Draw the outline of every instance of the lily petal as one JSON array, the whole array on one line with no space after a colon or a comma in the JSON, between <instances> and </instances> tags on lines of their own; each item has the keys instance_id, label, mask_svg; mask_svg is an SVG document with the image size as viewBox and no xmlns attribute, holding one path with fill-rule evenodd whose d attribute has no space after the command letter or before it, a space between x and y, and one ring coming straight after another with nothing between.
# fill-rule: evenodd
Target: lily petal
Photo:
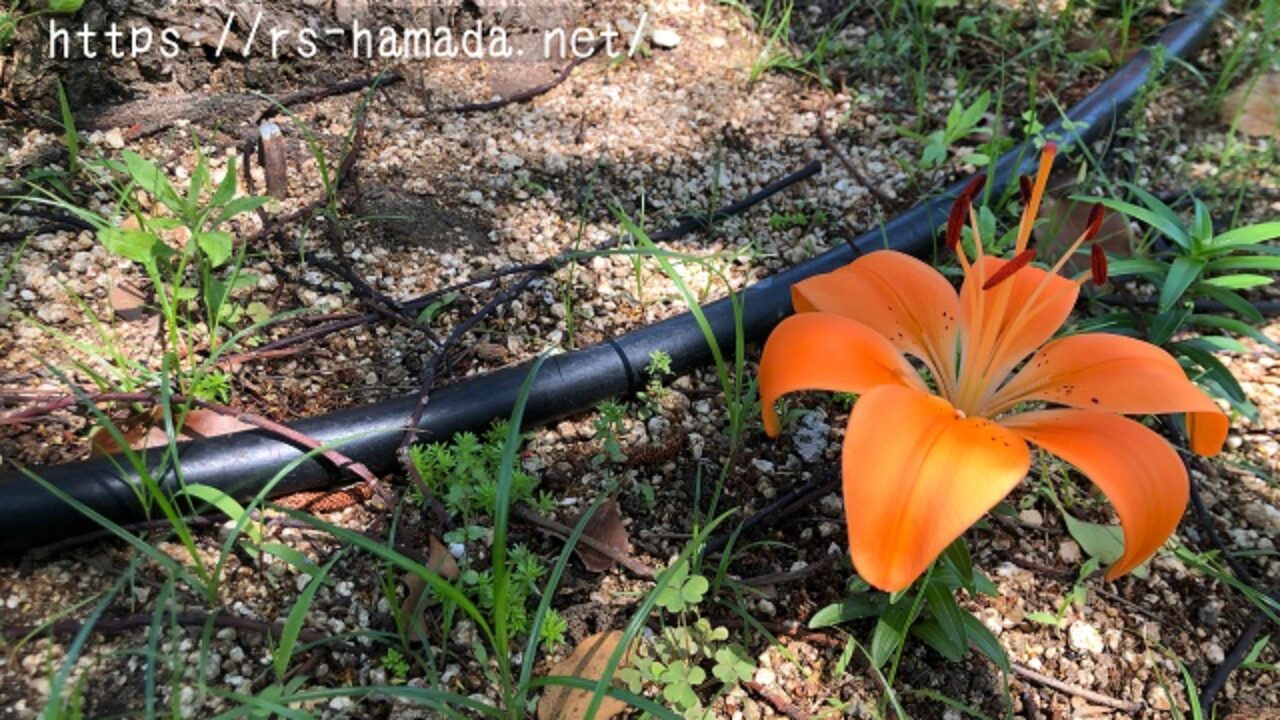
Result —
<instances>
[{"instance_id":1,"label":"lily petal","mask_svg":"<svg viewBox=\"0 0 1280 720\"><path fill-rule=\"evenodd\" d=\"M883 336L868 326L845 317L827 313L802 313L784 319L773 331L766 342L760 363L759 383L766 433L775 438L782 428L774 405L778 398L787 393L803 390L821 390L862 393L878 385L889 384L924 389L923 383L911 365Z\"/></svg>"},{"instance_id":2,"label":"lily petal","mask_svg":"<svg viewBox=\"0 0 1280 720\"><path fill-rule=\"evenodd\" d=\"M982 289L983 283L1011 261L984 255L967 272L960 292L965 362L979 362L985 376L994 382L1004 378L1022 360L1050 339L1064 324L1076 304L1079 286L1070 280L1034 266L1024 267L990 291ZM989 339L995 331L996 340L983 349L978 348L979 336L984 330Z\"/></svg>"},{"instance_id":3,"label":"lily petal","mask_svg":"<svg viewBox=\"0 0 1280 720\"><path fill-rule=\"evenodd\" d=\"M826 312L839 314L867 325L886 337L895 347L924 361L936 377L942 374L953 376L959 312L959 299L953 287L936 269L916 258L897 251L881 250L872 252L832 272L804 280L792 287L793 304L797 312Z\"/></svg>"},{"instance_id":4,"label":"lily petal","mask_svg":"<svg viewBox=\"0 0 1280 720\"><path fill-rule=\"evenodd\" d=\"M948 402L936 396L903 387L883 386L870 390L858 400L849 419L843 452L843 488L851 555L857 572L872 586L891 592L907 588L944 549L1014 488L1025 475L1030 463L1029 449L1016 434L984 418L962 417Z\"/></svg>"},{"instance_id":5,"label":"lily petal","mask_svg":"<svg viewBox=\"0 0 1280 720\"><path fill-rule=\"evenodd\" d=\"M1153 555L1174 531L1186 507L1189 489L1185 467L1170 444L1157 434L1135 421L1108 412L1066 409L1058 409L1017 414L1000 422L1026 439L1074 465L1108 496L1120 517L1124 536L1124 554L1108 569L1107 578L1113 579L1133 569Z\"/></svg>"},{"instance_id":6,"label":"lily petal","mask_svg":"<svg viewBox=\"0 0 1280 720\"><path fill-rule=\"evenodd\" d=\"M1205 456L1216 455L1223 447L1229 427L1229 419L1209 396L1190 381L1177 361L1161 348L1133 338L1105 333L1088 333L1061 338L1044 346L1026 365L988 404L989 414L995 414L1024 401L1043 401L1081 408L1128 414L1188 413L1187 424L1192 451Z\"/></svg>"}]
</instances>

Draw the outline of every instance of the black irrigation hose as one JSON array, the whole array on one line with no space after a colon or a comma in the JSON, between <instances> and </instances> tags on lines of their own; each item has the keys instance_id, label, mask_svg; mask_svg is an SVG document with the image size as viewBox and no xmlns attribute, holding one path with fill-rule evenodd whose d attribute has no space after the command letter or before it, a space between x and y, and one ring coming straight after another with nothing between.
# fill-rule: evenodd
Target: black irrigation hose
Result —
<instances>
[{"instance_id":1,"label":"black irrigation hose","mask_svg":"<svg viewBox=\"0 0 1280 720\"><path fill-rule=\"evenodd\" d=\"M679 375L711 361L709 348L694 318L686 313L591 347L549 358L539 375L524 412L527 423L536 424L588 410L603 400L639 390L645 382L643 371L652 352L663 351L672 358L672 369ZM747 341L759 341L791 310L790 287L798 281L840 267L866 251L887 247L923 256L933 251L933 236L962 182L941 194L840 247L745 289L742 325ZM270 433L253 431L181 445L180 453L183 482L210 485L242 497L253 495L282 469L301 458L305 451ZM415 409L415 395L299 421L291 427L324 443L333 443L344 454L378 472L392 469L404 422ZM18 471L0 475L0 550L11 552L98 528L90 519ZM467 379L435 390L418 426L424 438L440 439L459 431L483 428L495 418L508 416L528 367L523 365ZM118 523L138 521L145 516L132 488L139 482L135 473L117 458L70 463L35 470L44 479L98 513ZM1113 128L1157 69L1151 53L1145 49L1069 112L1070 130L1060 121L1047 127L1063 147L1097 139ZM1165 58L1185 55L1208 33L1225 0L1203 0L1167 26L1157 40ZM332 480L323 460L304 459L274 487L273 496L323 487ZM1034 149L1024 146L1001 157L990 174L994 191L1000 192L1016 174L1030 170L1036 159ZM731 347L736 333L732 304L723 299L703 309L721 347ZM170 471L163 476L165 488L177 485ZM150 459L159 467L159 453Z\"/></svg>"}]
</instances>

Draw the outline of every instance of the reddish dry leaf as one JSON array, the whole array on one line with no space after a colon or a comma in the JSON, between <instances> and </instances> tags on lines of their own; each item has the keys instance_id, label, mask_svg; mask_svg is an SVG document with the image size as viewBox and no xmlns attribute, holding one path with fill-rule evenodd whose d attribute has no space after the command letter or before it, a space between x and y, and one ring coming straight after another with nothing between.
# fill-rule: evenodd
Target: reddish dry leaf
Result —
<instances>
[{"instance_id":1,"label":"reddish dry leaf","mask_svg":"<svg viewBox=\"0 0 1280 720\"><path fill-rule=\"evenodd\" d=\"M414 609L425 609L426 605L420 605L427 586L417 575L407 573L401 578L409 590L401 606L400 611L402 617L409 616L412 625L410 637L415 638L426 636L421 613L415 613ZM454 558L442 542L433 536L429 540L429 555L426 567L449 581L456 581L460 575L460 570Z\"/></svg>"},{"instance_id":2,"label":"reddish dry leaf","mask_svg":"<svg viewBox=\"0 0 1280 720\"><path fill-rule=\"evenodd\" d=\"M135 414L116 424L130 448L137 450L160 447L167 445L168 437L164 429L163 410L157 406ZM203 409L194 409L187 413L177 440L183 442L239 432L254 428L233 417ZM100 427L91 434L91 457L97 457L119 453L122 449L112 434Z\"/></svg>"},{"instance_id":3,"label":"reddish dry leaf","mask_svg":"<svg viewBox=\"0 0 1280 720\"><path fill-rule=\"evenodd\" d=\"M624 554L630 551L629 536L625 528L618 503L611 499L603 502L588 522L584 530L584 536ZM594 573L606 572L616 563L611 557L580 543L575 548L575 552L587 570Z\"/></svg>"},{"instance_id":4,"label":"reddish dry leaf","mask_svg":"<svg viewBox=\"0 0 1280 720\"><path fill-rule=\"evenodd\" d=\"M1273 72L1260 76L1255 83L1247 82L1236 89L1224 100L1222 110L1222 121L1229 125L1234 122L1239 113L1238 129L1243 133L1251 136L1280 138L1280 73Z\"/></svg>"},{"instance_id":5,"label":"reddish dry leaf","mask_svg":"<svg viewBox=\"0 0 1280 720\"><path fill-rule=\"evenodd\" d=\"M146 299L145 295L140 289L129 283L120 279L112 272L108 298L110 305L116 317L127 322L139 320L145 317L145 307Z\"/></svg>"},{"instance_id":6,"label":"reddish dry leaf","mask_svg":"<svg viewBox=\"0 0 1280 720\"><path fill-rule=\"evenodd\" d=\"M1102 50L1106 52L1113 65L1119 65L1129 61L1142 47L1141 36L1135 25L1129 28L1127 43L1123 24L1118 20L1105 20L1091 27L1085 32L1074 32L1067 38L1067 48L1073 52L1083 52L1097 50Z\"/></svg>"},{"instance_id":7,"label":"reddish dry leaf","mask_svg":"<svg viewBox=\"0 0 1280 720\"><path fill-rule=\"evenodd\" d=\"M571 655L552 667L548 674L552 676L570 676L593 681L599 680L610 658L624 637L622 631L610 631L590 636L582 640ZM593 695L590 691L550 685L539 700L537 712L539 720L584 720ZM605 696L595 717L601 720L612 717L628 708L627 703ZM624 653L622 663L627 663L629 652Z\"/></svg>"}]
</instances>

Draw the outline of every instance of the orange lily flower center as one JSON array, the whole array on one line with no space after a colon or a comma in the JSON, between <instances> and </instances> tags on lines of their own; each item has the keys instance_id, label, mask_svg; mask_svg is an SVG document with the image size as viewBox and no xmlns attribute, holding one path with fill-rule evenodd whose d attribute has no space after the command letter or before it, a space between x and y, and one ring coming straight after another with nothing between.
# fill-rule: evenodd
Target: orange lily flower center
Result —
<instances>
[{"instance_id":1,"label":"orange lily flower center","mask_svg":"<svg viewBox=\"0 0 1280 720\"><path fill-rule=\"evenodd\" d=\"M1019 334L1068 296L1073 303L1079 287L1091 279L1105 281L1106 257L1099 246L1093 245L1092 271L1063 283L1058 274L1074 253L1097 237L1103 217L1102 206L1093 206L1085 229L1070 245L1048 273L1041 273L1026 292L1027 283L1016 282L1016 276L1036 259L1036 250L1027 248L1056 154L1056 146L1049 142L1044 149L1035 181L1022 180L1024 207L1012 259L1005 261L986 255L973 202L985 179L981 175L963 191L953 207L946 243L955 251L964 271L966 292L962 292L962 328L957 375L937 379L939 393L968 415L992 417L1009 408L999 401L999 390L1026 351L1019 342ZM960 238L963 224L954 222L955 217L968 218L975 256L971 261Z\"/></svg>"}]
</instances>

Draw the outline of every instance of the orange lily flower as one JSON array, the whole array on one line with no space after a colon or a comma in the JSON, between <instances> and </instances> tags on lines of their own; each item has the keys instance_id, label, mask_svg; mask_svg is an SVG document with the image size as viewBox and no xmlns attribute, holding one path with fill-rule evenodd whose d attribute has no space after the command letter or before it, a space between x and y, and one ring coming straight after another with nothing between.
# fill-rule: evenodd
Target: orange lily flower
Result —
<instances>
[{"instance_id":1,"label":"orange lily flower","mask_svg":"<svg viewBox=\"0 0 1280 720\"><path fill-rule=\"evenodd\" d=\"M1188 380L1176 359L1151 344L1120 335L1086 333L1050 340L1069 317L1084 281L1105 282L1106 256L1094 245L1092 270L1075 279L1058 275L1068 257L1095 236L1102 217L1097 207L1089 227L1049 271L1030 265L1036 251L1026 249L1056 149L1046 144L1036 179L1022 184L1025 204L1012 260L984 255L972 202L982 183L972 183L955 203L947 229L947 242L956 251L965 276L959 292L933 267L906 254L887 250L872 252L835 271L800 282L791 291L796 312L773 331L764 348L759 379L766 433L776 437L782 428L774 404L783 394L804 390L842 391L860 395L848 420L842 459L843 489L851 557L859 574L871 585L890 592L907 588L949 544L1007 495L1027 473L1031 460L1028 441L1074 465L1109 497L1121 521L1126 545L1122 557L1108 569L1108 580L1128 572L1154 554L1176 527L1188 501L1188 477L1178 454L1159 434L1122 415L1185 412L1192 450L1204 456L1219 453L1228 432L1228 418L1207 395ZM966 218L972 228L976 256L969 260L959 239ZM928 372L928 385L907 356Z\"/></svg>"}]
</instances>

